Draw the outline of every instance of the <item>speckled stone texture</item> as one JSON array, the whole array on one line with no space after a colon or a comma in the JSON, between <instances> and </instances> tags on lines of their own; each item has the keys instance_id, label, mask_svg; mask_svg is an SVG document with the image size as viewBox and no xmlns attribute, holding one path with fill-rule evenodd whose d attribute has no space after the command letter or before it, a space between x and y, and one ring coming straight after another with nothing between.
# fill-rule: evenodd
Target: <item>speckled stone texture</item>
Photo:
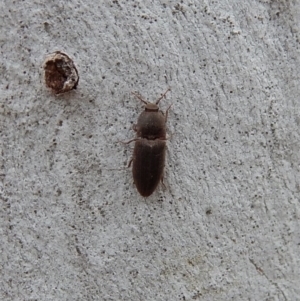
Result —
<instances>
[{"instance_id":1,"label":"speckled stone texture","mask_svg":"<svg viewBox=\"0 0 300 301\"><path fill-rule=\"evenodd\" d=\"M144 301L215 300L300 300L300 130L300 65L299 38L300 2L295 0L162 1L93 1L89 0L57 1L15 1L1 0L0 5L0 71L0 143L1 150L0 193L0 300L32 301L53 300L140 300ZM126 167L132 155L132 146L119 143L136 137L132 127L144 106L130 94L135 91L152 101L170 86L172 90L160 104L163 111L172 103L168 121L168 147L164 183L147 199L141 197L134 186L131 172ZM44 82L42 65L47 54L56 51L65 52L72 58L79 72L80 80L76 90L57 96L47 89Z\"/></svg>"}]
</instances>

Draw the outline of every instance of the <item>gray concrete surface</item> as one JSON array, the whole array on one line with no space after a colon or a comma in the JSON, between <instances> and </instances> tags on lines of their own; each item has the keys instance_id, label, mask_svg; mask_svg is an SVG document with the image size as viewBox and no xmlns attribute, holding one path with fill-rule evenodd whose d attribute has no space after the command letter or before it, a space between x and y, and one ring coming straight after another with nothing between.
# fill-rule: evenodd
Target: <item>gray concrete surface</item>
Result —
<instances>
[{"instance_id":1,"label":"gray concrete surface","mask_svg":"<svg viewBox=\"0 0 300 301\"><path fill-rule=\"evenodd\" d=\"M2 0L0 4L1 80L1 194L0 227L1 233L0 300L7 300L300 300L300 223L300 180L299 28L300 12L299 1L242 1L238 0L220 1L135 1L81 1L14 1ZM169 141L165 177L166 189L162 186L148 199L141 198L134 187L130 170L125 168L132 154L132 145L125 146L117 142L134 138L132 127L143 107L129 92L136 91L152 101L168 87L173 91L160 103L163 110L172 103L168 124ZM80 74L78 90L56 97L44 86L42 65L46 55L56 50L64 51L73 58Z\"/></svg>"}]
</instances>

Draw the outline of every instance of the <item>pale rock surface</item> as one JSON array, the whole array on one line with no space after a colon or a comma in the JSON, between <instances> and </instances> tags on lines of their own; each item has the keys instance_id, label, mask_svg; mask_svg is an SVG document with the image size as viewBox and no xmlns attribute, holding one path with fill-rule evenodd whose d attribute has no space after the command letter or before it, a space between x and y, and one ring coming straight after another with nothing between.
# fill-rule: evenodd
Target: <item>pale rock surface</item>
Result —
<instances>
[{"instance_id":1,"label":"pale rock surface","mask_svg":"<svg viewBox=\"0 0 300 301\"><path fill-rule=\"evenodd\" d=\"M1 73L0 83L1 97L0 115L1 129L0 300L172 300L300 300L300 154L300 106L299 1L286 0L172 1L121 1L40 1L2 1L0 5ZM118 143L134 138L132 127L143 108L142 104L130 94L134 91L153 101L170 86L171 91L161 103L163 111L172 103L168 121L168 150L164 184L151 197L143 199L133 185L131 171L126 168L134 146ZM47 54L57 50L65 52L75 61L80 77L78 89L56 97L44 85L42 64Z\"/></svg>"}]
</instances>

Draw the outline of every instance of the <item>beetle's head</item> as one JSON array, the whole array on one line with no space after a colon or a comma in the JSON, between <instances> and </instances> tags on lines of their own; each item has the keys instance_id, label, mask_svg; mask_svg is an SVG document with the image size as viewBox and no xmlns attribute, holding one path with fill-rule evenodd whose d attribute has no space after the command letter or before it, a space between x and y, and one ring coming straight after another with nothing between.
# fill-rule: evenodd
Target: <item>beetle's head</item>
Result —
<instances>
[{"instance_id":1,"label":"beetle's head","mask_svg":"<svg viewBox=\"0 0 300 301\"><path fill-rule=\"evenodd\" d=\"M153 103L147 102L145 106L145 111L148 112L158 112L159 110L159 108L157 104Z\"/></svg>"},{"instance_id":2,"label":"beetle's head","mask_svg":"<svg viewBox=\"0 0 300 301\"><path fill-rule=\"evenodd\" d=\"M166 93L171 89L169 87L166 92L161 95L161 96L155 103L151 103L145 100L139 95L134 92L131 93L134 95L140 100L144 103L145 103L145 111L148 112L158 112L159 110L159 109L158 105L161 99L165 97Z\"/></svg>"}]
</instances>

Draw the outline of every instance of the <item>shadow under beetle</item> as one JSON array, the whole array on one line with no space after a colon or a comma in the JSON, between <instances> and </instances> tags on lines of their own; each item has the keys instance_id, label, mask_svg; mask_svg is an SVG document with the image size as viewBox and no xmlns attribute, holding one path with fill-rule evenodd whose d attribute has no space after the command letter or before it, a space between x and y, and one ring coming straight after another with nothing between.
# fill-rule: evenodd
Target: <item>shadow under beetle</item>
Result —
<instances>
[{"instance_id":1,"label":"shadow under beetle","mask_svg":"<svg viewBox=\"0 0 300 301\"><path fill-rule=\"evenodd\" d=\"M159 109L158 103L162 100L170 89L169 87L154 104L145 100L135 93L132 93L145 104L145 109L138 118L137 124L133 126L135 131L136 131L137 137L127 142L128 143L135 141L133 156L132 160L129 163L128 168L133 163L132 170L134 182L139 193L144 197L148 197L154 192L160 181L162 181L165 162L166 144L166 123L168 115L168 110L170 109L171 105L167 108L165 115Z\"/></svg>"}]
</instances>

